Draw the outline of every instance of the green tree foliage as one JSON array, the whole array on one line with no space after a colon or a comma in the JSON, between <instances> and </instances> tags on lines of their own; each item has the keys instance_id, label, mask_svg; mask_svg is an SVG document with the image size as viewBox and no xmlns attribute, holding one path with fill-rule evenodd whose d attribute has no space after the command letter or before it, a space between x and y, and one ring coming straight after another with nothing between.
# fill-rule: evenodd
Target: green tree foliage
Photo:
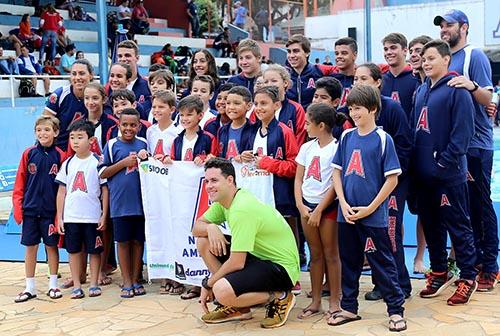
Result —
<instances>
[{"instance_id":1,"label":"green tree foliage","mask_svg":"<svg viewBox=\"0 0 500 336\"><path fill-rule=\"evenodd\" d=\"M198 13L200 21L200 31L203 33L208 31L208 21L210 16L210 28L211 32L219 31L218 29L221 19L220 15L218 10L216 1L208 0L194 0L198 8Z\"/></svg>"}]
</instances>

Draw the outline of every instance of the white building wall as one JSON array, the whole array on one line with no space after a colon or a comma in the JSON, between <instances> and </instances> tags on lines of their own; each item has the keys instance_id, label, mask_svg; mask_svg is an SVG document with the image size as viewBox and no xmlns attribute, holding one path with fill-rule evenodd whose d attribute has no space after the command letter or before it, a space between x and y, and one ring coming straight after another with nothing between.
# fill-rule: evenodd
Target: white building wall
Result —
<instances>
[{"instance_id":1,"label":"white building wall","mask_svg":"<svg viewBox=\"0 0 500 336\"><path fill-rule=\"evenodd\" d=\"M392 32L399 32L404 34L409 41L413 38L420 35L428 35L434 38L439 38L439 27L433 25L433 20L436 15L441 15L450 9L460 9L468 16L470 24L468 41L475 46L484 48L484 0L457 0L445 2L398 6L390 6L378 8L372 8L371 15L371 28L372 60L377 63L384 62L381 40L386 35ZM311 39L313 47L323 48L327 50L333 50L333 43L339 38L347 36L348 28L353 27L357 28L358 56L357 64L365 61L365 45L364 10L342 11L336 15L307 18L305 24L305 35Z\"/></svg>"}]
</instances>

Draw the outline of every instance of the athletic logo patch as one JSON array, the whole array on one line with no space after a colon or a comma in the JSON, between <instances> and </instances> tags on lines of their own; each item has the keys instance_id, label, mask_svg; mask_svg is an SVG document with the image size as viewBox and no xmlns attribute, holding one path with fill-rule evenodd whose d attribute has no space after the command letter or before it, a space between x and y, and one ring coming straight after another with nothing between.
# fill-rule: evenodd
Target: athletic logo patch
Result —
<instances>
[{"instance_id":1,"label":"athletic logo patch","mask_svg":"<svg viewBox=\"0 0 500 336\"><path fill-rule=\"evenodd\" d=\"M59 168L57 164L53 164L51 167L50 172L49 170L49 175L57 175L57 174L59 170Z\"/></svg>"},{"instance_id":2,"label":"athletic logo patch","mask_svg":"<svg viewBox=\"0 0 500 336\"><path fill-rule=\"evenodd\" d=\"M397 201L395 196L393 195L391 196L390 197L388 203L388 209L393 209L394 211L398 211Z\"/></svg>"},{"instance_id":3,"label":"athletic logo patch","mask_svg":"<svg viewBox=\"0 0 500 336\"><path fill-rule=\"evenodd\" d=\"M314 88L316 88L314 79L312 78L310 78L307 85L307 89Z\"/></svg>"},{"instance_id":4,"label":"athletic logo patch","mask_svg":"<svg viewBox=\"0 0 500 336\"><path fill-rule=\"evenodd\" d=\"M442 194L441 198L441 202L440 206L442 207L443 206L451 206L451 205L448 198L446 194Z\"/></svg>"},{"instance_id":5,"label":"athletic logo patch","mask_svg":"<svg viewBox=\"0 0 500 336\"><path fill-rule=\"evenodd\" d=\"M162 154L160 155L165 155L164 151L163 150L163 139L159 139L155 147L153 155Z\"/></svg>"},{"instance_id":6,"label":"athletic logo patch","mask_svg":"<svg viewBox=\"0 0 500 336\"><path fill-rule=\"evenodd\" d=\"M192 148L188 148L186 151L183 161L193 161L194 159L193 154L193 150Z\"/></svg>"},{"instance_id":7,"label":"athletic logo patch","mask_svg":"<svg viewBox=\"0 0 500 336\"><path fill-rule=\"evenodd\" d=\"M339 107L344 107L346 105L346 101L348 96L350 92L350 88L344 88L342 94L340 102Z\"/></svg>"},{"instance_id":8,"label":"athletic logo patch","mask_svg":"<svg viewBox=\"0 0 500 336\"><path fill-rule=\"evenodd\" d=\"M54 224L50 224L48 228L48 236L50 236L57 233L57 232L56 228Z\"/></svg>"},{"instance_id":9,"label":"athletic logo patch","mask_svg":"<svg viewBox=\"0 0 500 336\"><path fill-rule=\"evenodd\" d=\"M428 119L428 110L427 106L424 106L421 111L417 122L416 131L422 130L430 134L430 131Z\"/></svg>"},{"instance_id":10,"label":"athletic logo patch","mask_svg":"<svg viewBox=\"0 0 500 336\"><path fill-rule=\"evenodd\" d=\"M279 159L283 160L284 158L282 147L278 147L276 151L275 158L275 159Z\"/></svg>"},{"instance_id":11,"label":"athletic logo patch","mask_svg":"<svg viewBox=\"0 0 500 336\"><path fill-rule=\"evenodd\" d=\"M226 159L231 159L235 157L239 154L236 142L233 138L228 141L228 145L226 155Z\"/></svg>"},{"instance_id":12,"label":"athletic logo patch","mask_svg":"<svg viewBox=\"0 0 500 336\"><path fill-rule=\"evenodd\" d=\"M127 167L126 168L125 174L127 175L133 172L138 170L138 165L137 160L134 164L134 165ZM132 151L128 154L138 154L134 151Z\"/></svg>"},{"instance_id":13,"label":"athletic logo patch","mask_svg":"<svg viewBox=\"0 0 500 336\"><path fill-rule=\"evenodd\" d=\"M100 236L97 236L96 238L95 245L95 249L96 249L103 246L103 244L102 240Z\"/></svg>"},{"instance_id":14,"label":"athletic logo patch","mask_svg":"<svg viewBox=\"0 0 500 336\"><path fill-rule=\"evenodd\" d=\"M35 163L31 163L28 165L28 169L29 173L33 175L37 173L37 167Z\"/></svg>"},{"instance_id":15,"label":"athletic logo patch","mask_svg":"<svg viewBox=\"0 0 500 336\"><path fill-rule=\"evenodd\" d=\"M400 99L399 92L397 91L393 91L391 94L391 99L399 103L400 103Z\"/></svg>"},{"instance_id":16,"label":"athletic logo patch","mask_svg":"<svg viewBox=\"0 0 500 336\"><path fill-rule=\"evenodd\" d=\"M309 166L307 171L306 178L307 179L310 177L320 182L322 181L321 176L320 157L318 156L314 156Z\"/></svg>"},{"instance_id":17,"label":"athletic logo patch","mask_svg":"<svg viewBox=\"0 0 500 336\"><path fill-rule=\"evenodd\" d=\"M55 104L56 103L58 98L57 94L53 93L54 94L51 94L49 98L49 102L52 104Z\"/></svg>"},{"instance_id":18,"label":"athletic logo patch","mask_svg":"<svg viewBox=\"0 0 500 336\"><path fill-rule=\"evenodd\" d=\"M372 253L376 251L378 251L377 250L373 241L371 237L367 237L365 244L365 247L364 252L367 253Z\"/></svg>"},{"instance_id":19,"label":"athletic logo patch","mask_svg":"<svg viewBox=\"0 0 500 336\"><path fill-rule=\"evenodd\" d=\"M78 171L75 176L75 179L74 179L71 192L76 192L74 191L79 190L85 193L89 192L88 191L85 179L84 172L82 171Z\"/></svg>"},{"instance_id":20,"label":"athletic logo patch","mask_svg":"<svg viewBox=\"0 0 500 336\"><path fill-rule=\"evenodd\" d=\"M345 175L346 176L347 176L353 173L363 178L365 178L364 168L363 165L361 151L360 149L355 149L357 150L353 150Z\"/></svg>"}]
</instances>

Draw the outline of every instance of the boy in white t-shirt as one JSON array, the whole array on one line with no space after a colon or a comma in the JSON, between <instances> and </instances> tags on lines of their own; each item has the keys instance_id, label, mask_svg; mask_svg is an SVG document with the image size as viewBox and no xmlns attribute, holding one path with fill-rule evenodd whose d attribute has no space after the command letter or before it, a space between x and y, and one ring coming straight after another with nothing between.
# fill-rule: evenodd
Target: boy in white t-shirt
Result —
<instances>
[{"instance_id":1,"label":"boy in white t-shirt","mask_svg":"<svg viewBox=\"0 0 500 336\"><path fill-rule=\"evenodd\" d=\"M146 132L146 136L148 147L147 153L145 150L140 151L138 155L141 159L145 159L148 152L156 159L166 164L165 160L169 157L173 141L182 130L182 127L175 125L171 118L176 108L176 98L174 93L170 91L158 91L152 95L152 110L153 116L157 123L148 128Z\"/></svg>"},{"instance_id":2,"label":"boy in white t-shirt","mask_svg":"<svg viewBox=\"0 0 500 336\"><path fill-rule=\"evenodd\" d=\"M209 103L214 93L215 85L213 80L210 76L206 75L195 76L192 83L191 95L195 95L200 97L203 103L203 116L200 121L199 126L203 129L206 123L211 119L218 114L217 111L212 110Z\"/></svg>"},{"instance_id":3,"label":"boy in white t-shirt","mask_svg":"<svg viewBox=\"0 0 500 336\"><path fill-rule=\"evenodd\" d=\"M75 154L66 160L62 165L56 178L59 188L57 196L57 227L59 234L65 235L65 241L66 249L69 254L71 274L73 281L72 299L79 299L85 296L81 286L81 268L84 251L90 255L90 280L89 297L101 296L101 289L98 285L101 253L103 249L102 232L105 228L108 208L108 191L105 179L100 179L98 173L99 157L91 152L91 145L95 141L93 124L89 121L81 119L71 125L69 131L69 143Z\"/></svg>"}]
</instances>

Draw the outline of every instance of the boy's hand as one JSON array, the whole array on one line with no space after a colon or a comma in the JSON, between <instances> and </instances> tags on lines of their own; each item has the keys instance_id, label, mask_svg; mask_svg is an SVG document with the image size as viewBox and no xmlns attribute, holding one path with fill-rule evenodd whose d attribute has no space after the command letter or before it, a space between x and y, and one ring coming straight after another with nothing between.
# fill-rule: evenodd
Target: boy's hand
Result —
<instances>
[{"instance_id":1,"label":"boy's hand","mask_svg":"<svg viewBox=\"0 0 500 336\"><path fill-rule=\"evenodd\" d=\"M106 218L103 216L101 216L99 220L99 222L97 228L98 231L104 231L106 228Z\"/></svg>"},{"instance_id":2,"label":"boy's hand","mask_svg":"<svg viewBox=\"0 0 500 336\"><path fill-rule=\"evenodd\" d=\"M243 151L241 155L240 155L242 163L243 162L248 163L254 161L255 158L252 152L253 151L248 150L247 151Z\"/></svg>"},{"instance_id":3,"label":"boy's hand","mask_svg":"<svg viewBox=\"0 0 500 336\"><path fill-rule=\"evenodd\" d=\"M65 233L64 227L64 223L62 219L63 218L58 218L57 221L57 225L56 223L58 233L61 235L64 235Z\"/></svg>"},{"instance_id":4,"label":"boy's hand","mask_svg":"<svg viewBox=\"0 0 500 336\"><path fill-rule=\"evenodd\" d=\"M153 158L162 162L163 162L163 160L165 157L165 155L161 154L156 154L152 156L154 157Z\"/></svg>"},{"instance_id":5,"label":"boy's hand","mask_svg":"<svg viewBox=\"0 0 500 336\"><path fill-rule=\"evenodd\" d=\"M141 160L146 160L148 156L148 152L145 149L141 149L137 155Z\"/></svg>"},{"instance_id":6,"label":"boy's hand","mask_svg":"<svg viewBox=\"0 0 500 336\"><path fill-rule=\"evenodd\" d=\"M234 157L233 160L238 163L242 163L242 159L241 155L238 155Z\"/></svg>"},{"instance_id":7,"label":"boy's hand","mask_svg":"<svg viewBox=\"0 0 500 336\"><path fill-rule=\"evenodd\" d=\"M137 165L137 159L138 155L134 153L132 153L127 157L122 160L123 164L124 162L125 167L133 167Z\"/></svg>"},{"instance_id":8,"label":"boy's hand","mask_svg":"<svg viewBox=\"0 0 500 336\"><path fill-rule=\"evenodd\" d=\"M350 216L350 220L355 221L366 217L373 213L373 210L369 207L364 206L362 207L354 207L350 208L356 213L354 215Z\"/></svg>"},{"instance_id":9,"label":"boy's hand","mask_svg":"<svg viewBox=\"0 0 500 336\"><path fill-rule=\"evenodd\" d=\"M166 155L167 156L164 156L162 160L161 160L163 164L173 164L173 162L170 156Z\"/></svg>"},{"instance_id":10,"label":"boy's hand","mask_svg":"<svg viewBox=\"0 0 500 336\"><path fill-rule=\"evenodd\" d=\"M354 220L351 219L351 218L355 213L354 211L347 202L343 201L345 202L340 202L342 213L347 223L351 224L355 224Z\"/></svg>"},{"instance_id":11,"label":"boy's hand","mask_svg":"<svg viewBox=\"0 0 500 336\"><path fill-rule=\"evenodd\" d=\"M204 162L205 162L211 159L216 157L216 156L212 154L208 154L205 159Z\"/></svg>"},{"instance_id":12,"label":"boy's hand","mask_svg":"<svg viewBox=\"0 0 500 336\"><path fill-rule=\"evenodd\" d=\"M309 217L307 224L313 227L319 227L321 219L321 211L319 211L318 212L317 207L314 211L310 212Z\"/></svg>"},{"instance_id":13,"label":"boy's hand","mask_svg":"<svg viewBox=\"0 0 500 336\"><path fill-rule=\"evenodd\" d=\"M491 102L490 102L486 108L486 111L488 115L490 118L494 118L496 115L497 109L497 105L495 103Z\"/></svg>"},{"instance_id":14,"label":"boy's hand","mask_svg":"<svg viewBox=\"0 0 500 336\"><path fill-rule=\"evenodd\" d=\"M195 157L193 161L195 165L200 166L202 166L204 163L204 161L202 157L198 156L196 157Z\"/></svg>"}]
</instances>

